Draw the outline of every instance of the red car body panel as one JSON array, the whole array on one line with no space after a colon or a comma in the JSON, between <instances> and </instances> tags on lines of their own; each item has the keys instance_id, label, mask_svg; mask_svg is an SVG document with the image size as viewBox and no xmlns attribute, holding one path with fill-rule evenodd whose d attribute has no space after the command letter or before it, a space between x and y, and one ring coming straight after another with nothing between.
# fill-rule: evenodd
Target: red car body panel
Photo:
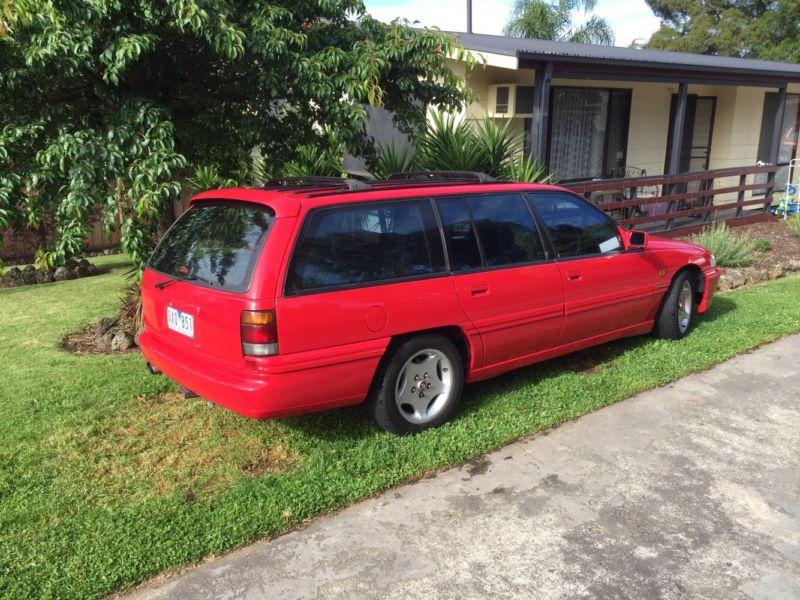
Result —
<instances>
[{"instance_id":1,"label":"red car body panel","mask_svg":"<svg viewBox=\"0 0 800 600\"><path fill-rule=\"evenodd\" d=\"M346 203L496 192L568 191L548 185L512 184L389 187L353 194L320 191L316 194L247 189L214 190L194 196L192 203L204 200L234 200L267 205L275 212L275 219L255 267L248 290L240 294L178 281L160 289L155 285L171 278L147 268L142 280L144 329L138 340L146 360L174 380L203 397L249 417L265 418L356 404L366 399L380 362L394 338L435 328L461 337L467 350L466 381L478 381L517 368L618 338L650 332L669 283L679 270L689 267L701 272L702 296L696 309L702 313L708 308L719 274L705 248L650 236L646 249L463 273L446 273L414 280L287 296L283 292L291 255L306 215L313 209ZM241 311L274 309L277 316L279 355L266 357L244 356L240 334ZM195 335L192 339L170 330L165 323L167 305L195 316Z\"/></svg>"}]
</instances>

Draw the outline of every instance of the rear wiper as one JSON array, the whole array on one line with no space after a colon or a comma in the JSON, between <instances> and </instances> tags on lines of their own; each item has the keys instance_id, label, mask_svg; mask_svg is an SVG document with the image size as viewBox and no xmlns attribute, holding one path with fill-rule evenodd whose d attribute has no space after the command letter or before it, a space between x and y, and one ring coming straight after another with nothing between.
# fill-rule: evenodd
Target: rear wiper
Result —
<instances>
[{"instance_id":1,"label":"rear wiper","mask_svg":"<svg viewBox=\"0 0 800 600\"><path fill-rule=\"evenodd\" d=\"M207 279L202 277L195 274L190 274L183 276L175 276L171 279L167 279L156 283L154 287L162 289L178 281L199 281L206 284L210 286L214 286L213 282Z\"/></svg>"}]
</instances>

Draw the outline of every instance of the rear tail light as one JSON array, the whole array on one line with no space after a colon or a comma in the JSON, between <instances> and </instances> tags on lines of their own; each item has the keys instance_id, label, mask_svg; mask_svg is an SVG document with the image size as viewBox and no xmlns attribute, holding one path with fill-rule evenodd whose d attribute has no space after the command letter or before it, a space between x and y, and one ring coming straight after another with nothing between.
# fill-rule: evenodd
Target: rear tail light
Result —
<instances>
[{"instance_id":1,"label":"rear tail light","mask_svg":"<svg viewBox=\"0 0 800 600\"><path fill-rule=\"evenodd\" d=\"M278 347L276 314L274 310L266 310L264 311L243 311L241 318L241 337L243 354L247 356L272 356L278 354Z\"/></svg>"}]
</instances>

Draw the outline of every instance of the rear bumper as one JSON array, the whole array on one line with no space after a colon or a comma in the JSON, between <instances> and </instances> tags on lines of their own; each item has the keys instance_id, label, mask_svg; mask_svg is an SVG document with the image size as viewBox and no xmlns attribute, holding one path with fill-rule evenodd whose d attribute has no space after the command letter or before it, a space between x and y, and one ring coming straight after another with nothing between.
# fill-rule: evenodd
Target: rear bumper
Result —
<instances>
[{"instance_id":1,"label":"rear bumper","mask_svg":"<svg viewBox=\"0 0 800 600\"><path fill-rule=\"evenodd\" d=\"M720 272L719 268L715 267L703 271L705 282L704 290L702 298L697 310L699 314L705 313L711 305L712 301L712 297L717 288Z\"/></svg>"},{"instance_id":2,"label":"rear bumper","mask_svg":"<svg viewBox=\"0 0 800 600\"><path fill-rule=\"evenodd\" d=\"M248 417L259 419L283 416L356 404L365 399L372 378L363 376L371 367L373 374L380 357L330 364L314 364L307 361L293 370L284 366L277 372L267 372L224 364L217 360L194 356L190 357L176 351L146 331L140 335L139 343L145 359L172 379L201 397ZM344 388L335 382L344 382ZM366 360L367 364L355 365Z\"/></svg>"}]
</instances>

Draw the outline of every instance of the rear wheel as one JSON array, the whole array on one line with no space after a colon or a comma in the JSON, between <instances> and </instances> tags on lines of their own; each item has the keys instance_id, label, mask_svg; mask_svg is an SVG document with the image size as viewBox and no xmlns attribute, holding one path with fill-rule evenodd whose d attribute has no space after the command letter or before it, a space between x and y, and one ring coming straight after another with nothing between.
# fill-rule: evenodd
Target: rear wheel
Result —
<instances>
[{"instance_id":1,"label":"rear wheel","mask_svg":"<svg viewBox=\"0 0 800 600\"><path fill-rule=\"evenodd\" d=\"M463 386L463 364L460 353L452 342L446 337L432 334L423 334L407 340L396 346L384 360L377 374L375 384L368 403L370 414L378 426L387 431L401 435L417 432L440 425L450 419L457 409Z\"/></svg>"},{"instance_id":2,"label":"rear wheel","mask_svg":"<svg viewBox=\"0 0 800 600\"><path fill-rule=\"evenodd\" d=\"M695 287L693 278L688 271L683 271L676 276L672 282L659 312L656 322L655 333L659 337L667 339L682 339L690 330L695 311Z\"/></svg>"}]
</instances>

